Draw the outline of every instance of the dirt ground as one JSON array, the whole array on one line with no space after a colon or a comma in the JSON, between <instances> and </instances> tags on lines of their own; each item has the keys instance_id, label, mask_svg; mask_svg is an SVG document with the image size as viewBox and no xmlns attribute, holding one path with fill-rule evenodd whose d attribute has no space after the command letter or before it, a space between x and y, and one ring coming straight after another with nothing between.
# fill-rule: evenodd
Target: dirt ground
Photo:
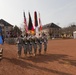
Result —
<instances>
[{"instance_id":1,"label":"dirt ground","mask_svg":"<svg viewBox=\"0 0 76 75\"><path fill-rule=\"evenodd\" d=\"M49 40L48 43L48 48L47 53L45 56L42 49L42 55L38 55L34 57L35 56L31 57L28 57L30 56L24 57L23 49L22 52L22 58L19 59L17 56L17 45L11 45L5 44L2 46L4 50L3 54L3 58L0 62L0 75L76 75L76 39L66 39L62 40Z\"/></svg>"}]
</instances>

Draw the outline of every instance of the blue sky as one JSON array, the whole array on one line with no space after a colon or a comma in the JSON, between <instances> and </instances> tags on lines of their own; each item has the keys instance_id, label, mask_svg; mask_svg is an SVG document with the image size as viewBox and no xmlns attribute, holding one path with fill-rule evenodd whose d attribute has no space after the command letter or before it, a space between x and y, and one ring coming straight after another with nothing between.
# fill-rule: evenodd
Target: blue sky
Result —
<instances>
[{"instance_id":1,"label":"blue sky","mask_svg":"<svg viewBox=\"0 0 76 75\"><path fill-rule=\"evenodd\" d=\"M26 17L28 22L28 12L30 12L32 18L32 22L34 22L34 11L36 11L40 13L40 14L42 25L44 25L52 22L59 25L61 27L65 27L73 23L76 23L76 0L0 0L0 19L3 19L10 23L14 25L20 26L20 28L23 24L24 19L23 16L23 11L25 11Z\"/></svg>"}]
</instances>

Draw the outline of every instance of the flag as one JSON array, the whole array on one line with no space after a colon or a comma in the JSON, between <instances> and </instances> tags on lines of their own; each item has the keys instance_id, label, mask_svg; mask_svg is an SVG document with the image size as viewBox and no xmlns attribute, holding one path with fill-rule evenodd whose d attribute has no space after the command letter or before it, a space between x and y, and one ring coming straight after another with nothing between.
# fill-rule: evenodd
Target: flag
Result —
<instances>
[{"instance_id":1,"label":"flag","mask_svg":"<svg viewBox=\"0 0 76 75\"><path fill-rule=\"evenodd\" d=\"M39 15L39 26L40 24L39 28L40 32L42 29L42 25L40 17L40 12Z\"/></svg>"},{"instance_id":2,"label":"flag","mask_svg":"<svg viewBox=\"0 0 76 75\"><path fill-rule=\"evenodd\" d=\"M25 12L23 12L24 20L25 29L26 33L28 32L28 28L26 19L25 14Z\"/></svg>"},{"instance_id":3,"label":"flag","mask_svg":"<svg viewBox=\"0 0 76 75\"><path fill-rule=\"evenodd\" d=\"M34 15L34 19L35 27L39 26L38 25L37 16L37 12L35 10Z\"/></svg>"},{"instance_id":4,"label":"flag","mask_svg":"<svg viewBox=\"0 0 76 75\"><path fill-rule=\"evenodd\" d=\"M38 36L39 33L38 28L38 23L37 16L37 12L35 10L34 15L34 23L36 36Z\"/></svg>"},{"instance_id":5,"label":"flag","mask_svg":"<svg viewBox=\"0 0 76 75\"><path fill-rule=\"evenodd\" d=\"M34 27L33 26L31 16L29 11L29 19L28 26L28 30L30 30L30 32L34 32Z\"/></svg>"},{"instance_id":6,"label":"flag","mask_svg":"<svg viewBox=\"0 0 76 75\"><path fill-rule=\"evenodd\" d=\"M32 27L31 34L35 34L35 30L33 26Z\"/></svg>"},{"instance_id":7,"label":"flag","mask_svg":"<svg viewBox=\"0 0 76 75\"><path fill-rule=\"evenodd\" d=\"M32 26L33 27L31 16L29 11L29 19L28 26L28 30L32 30Z\"/></svg>"}]
</instances>

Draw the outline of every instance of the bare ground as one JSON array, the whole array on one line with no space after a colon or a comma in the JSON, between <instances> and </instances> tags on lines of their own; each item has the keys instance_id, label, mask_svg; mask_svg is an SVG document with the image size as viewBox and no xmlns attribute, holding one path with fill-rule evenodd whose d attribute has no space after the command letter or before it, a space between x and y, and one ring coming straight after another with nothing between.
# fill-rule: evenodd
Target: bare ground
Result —
<instances>
[{"instance_id":1,"label":"bare ground","mask_svg":"<svg viewBox=\"0 0 76 75\"><path fill-rule=\"evenodd\" d=\"M66 39L64 40L49 40L48 43L48 48L46 56L45 54L44 56L43 52L42 50L42 55L38 55L34 57L35 56L31 57L24 57L24 54L22 50L22 58L19 59L17 56L17 47L16 45L12 45L4 44L3 47L4 50L3 54L3 58L0 62L0 75L76 75L76 39Z\"/></svg>"}]
</instances>

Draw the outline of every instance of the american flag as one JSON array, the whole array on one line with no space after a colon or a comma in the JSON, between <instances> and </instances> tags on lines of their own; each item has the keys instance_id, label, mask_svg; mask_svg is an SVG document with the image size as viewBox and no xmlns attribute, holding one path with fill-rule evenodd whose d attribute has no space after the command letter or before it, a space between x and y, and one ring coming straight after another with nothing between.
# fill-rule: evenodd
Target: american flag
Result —
<instances>
[{"instance_id":1,"label":"american flag","mask_svg":"<svg viewBox=\"0 0 76 75\"><path fill-rule=\"evenodd\" d=\"M23 12L24 20L25 29L26 33L28 32L28 28L26 19L25 14L25 12Z\"/></svg>"}]
</instances>

